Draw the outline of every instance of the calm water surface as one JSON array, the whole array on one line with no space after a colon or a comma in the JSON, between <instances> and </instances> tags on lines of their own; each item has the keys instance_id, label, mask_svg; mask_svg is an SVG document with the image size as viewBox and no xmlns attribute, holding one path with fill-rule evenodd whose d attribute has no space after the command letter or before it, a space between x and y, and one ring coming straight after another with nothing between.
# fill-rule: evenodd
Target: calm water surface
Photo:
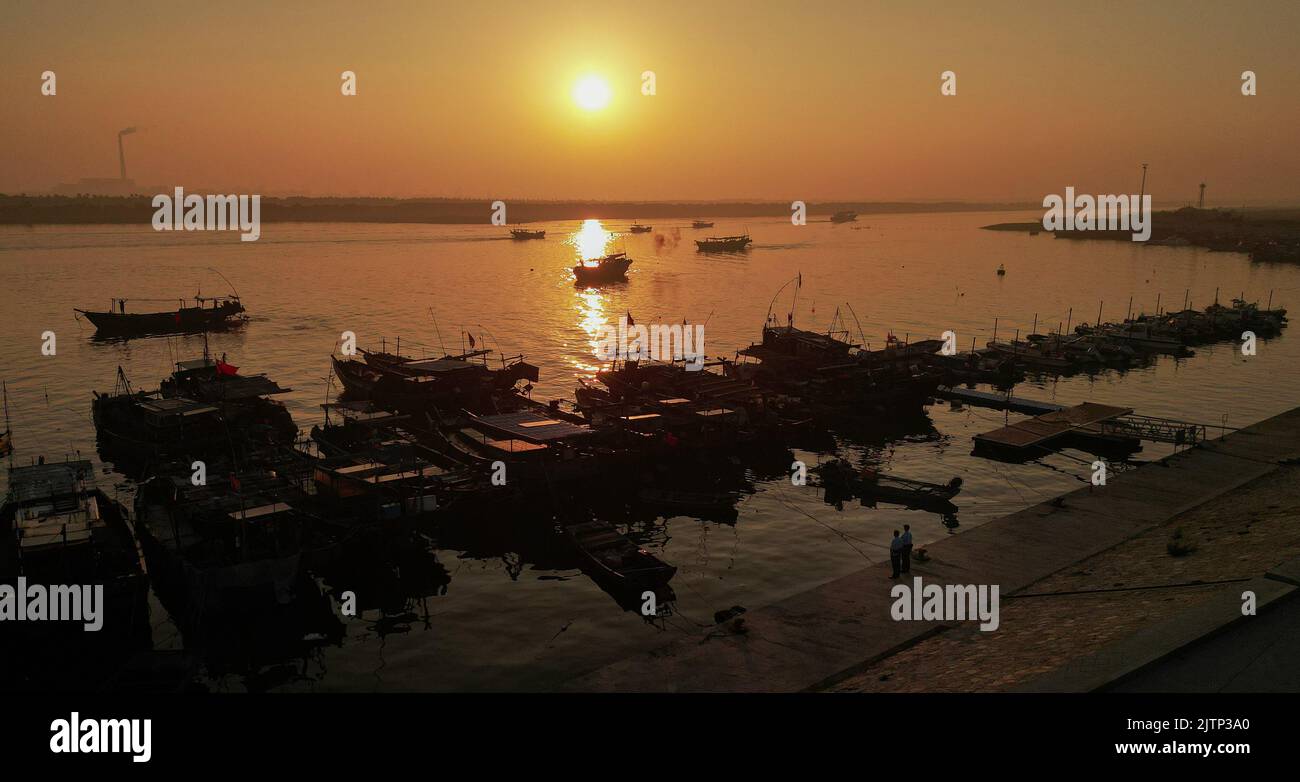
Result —
<instances>
[{"instance_id":1,"label":"calm water surface","mask_svg":"<svg viewBox=\"0 0 1300 782\"><path fill-rule=\"evenodd\" d=\"M626 223L552 223L544 241L512 242L488 226L360 225L269 225L256 243L241 243L234 233L162 233L122 226L0 228L0 275L7 317L0 338L0 374L7 382L19 464L40 455L94 454L90 389L111 390L118 365L139 387L155 387L174 361L201 353L202 337L99 342L71 308L106 309L111 296L126 296L135 311L171 308L144 300L227 292L219 271L236 285L253 319L244 330L210 337L211 349L249 373L265 372L293 392L284 398L301 428L320 422L330 355L343 331L354 331L363 346L403 337L403 352L460 350L467 333L508 354L523 353L543 370L534 398L569 397L577 379L596 371L592 350L598 327L630 311L638 323L706 322L707 353L726 357L757 338L772 296L797 273L803 273L795 323L824 331L839 307L855 339L879 346L888 332L926 339L952 328L963 348L998 334L1095 319L1100 301L1107 320L1163 304L1205 306L1216 293L1294 306L1300 290L1300 267L1254 265L1241 255L1113 242L1079 242L978 229L988 223L1037 218L1029 214L867 215L854 224L792 226L785 220L719 221L711 231L661 223L653 234L621 235ZM349 622L342 645L252 659L254 675L211 673L207 684L218 689L336 689L351 690L544 689L617 658L701 631L716 610L738 604L753 609L884 559L891 529L910 522L920 544L956 533L1080 485L1087 472L1084 453L1068 452L1025 465L1008 465L970 457L971 436L1003 424L1002 412L931 407L928 424L896 440L843 437L841 455L869 458L900 475L943 483L956 474L965 480L956 530L930 514L893 508L830 507L813 491L770 479L742 502L734 526L682 517L662 520L652 545L676 567L677 612L657 627L622 609L577 569L560 567L544 520L526 520L491 553L459 551L444 540L433 554L451 578L444 592L409 606L420 617L407 632L382 632L375 612ZM1160 359L1146 369L1023 383L1016 394L1070 404L1088 400L1132 406L1140 414L1241 426L1296 406L1300 340L1284 333L1246 360L1229 344L1201 347L1189 360ZM570 270L576 258L624 248L634 260L627 283L588 290L574 288ZM740 255L698 255L691 239L749 229L756 245ZM177 649L183 641L163 609L154 603L154 646ZM105 467L100 484L129 498L131 485ZM57 355L43 356L39 348L45 330L57 334ZM788 287L773 309L783 317L792 304ZM1168 450L1149 444L1139 458L1161 457Z\"/></svg>"}]
</instances>

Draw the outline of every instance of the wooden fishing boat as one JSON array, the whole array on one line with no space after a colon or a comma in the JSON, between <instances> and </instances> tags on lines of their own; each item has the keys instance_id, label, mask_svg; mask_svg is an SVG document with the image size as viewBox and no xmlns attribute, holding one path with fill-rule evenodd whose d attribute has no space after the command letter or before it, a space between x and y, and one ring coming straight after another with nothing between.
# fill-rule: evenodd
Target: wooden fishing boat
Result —
<instances>
[{"instance_id":1,"label":"wooden fishing boat","mask_svg":"<svg viewBox=\"0 0 1300 782\"><path fill-rule=\"evenodd\" d=\"M1019 363L1027 367L1065 372L1076 368L1077 362L1065 354L1053 352L1027 341L1004 342L992 340L986 344L989 349L1001 355L1012 358Z\"/></svg>"},{"instance_id":2,"label":"wooden fishing boat","mask_svg":"<svg viewBox=\"0 0 1300 782\"><path fill-rule=\"evenodd\" d=\"M237 295L210 297L196 296L193 300L180 299L177 309L165 312L127 313L127 298L115 298L109 311L73 310L94 324L100 336L138 336L174 333L193 333L228 328L246 322L245 309Z\"/></svg>"},{"instance_id":3,"label":"wooden fishing boat","mask_svg":"<svg viewBox=\"0 0 1300 782\"><path fill-rule=\"evenodd\" d=\"M694 220L692 223L692 228L697 229L709 228L714 226L714 222L710 221L698 220Z\"/></svg>"},{"instance_id":4,"label":"wooden fishing boat","mask_svg":"<svg viewBox=\"0 0 1300 782\"><path fill-rule=\"evenodd\" d=\"M845 223L855 221L858 216L856 212L845 210L836 212L829 220L833 223Z\"/></svg>"},{"instance_id":5,"label":"wooden fishing boat","mask_svg":"<svg viewBox=\"0 0 1300 782\"><path fill-rule=\"evenodd\" d=\"M391 354L362 351L365 360L345 359L332 355L331 360L335 373L350 396L358 400L372 400L383 407L414 415L452 412L465 408L478 412L516 407L523 398L516 386L521 381L536 382L539 377L539 368L522 360L522 356L503 358L501 368L493 368L485 359L482 363L468 360L465 356L485 354L490 351L431 359L415 359Z\"/></svg>"},{"instance_id":6,"label":"wooden fishing boat","mask_svg":"<svg viewBox=\"0 0 1300 782\"><path fill-rule=\"evenodd\" d=\"M179 397L166 397L159 391L135 391L119 366L114 389L110 392L93 391L92 416L102 450L119 468L129 472L144 468L160 458L188 456L204 459L213 456L229 455L237 442L236 434L226 423L219 408L207 403Z\"/></svg>"},{"instance_id":7,"label":"wooden fishing boat","mask_svg":"<svg viewBox=\"0 0 1300 782\"><path fill-rule=\"evenodd\" d=\"M171 376L161 381L160 392L166 399L178 398L209 404L219 409L228 426L263 443L290 443L297 437L298 430L286 406L271 397L293 392L288 388L283 388L265 374L239 374L239 368L226 362L224 354L220 360L208 356L206 349L204 355L196 359L178 362Z\"/></svg>"},{"instance_id":8,"label":"wooden fishing boat","mask_svg":"<svg viewBox=\"0 0 1300 782\"><path fill-rule=\"evenodd\" d=\"M639 224L634 222L629 228L629 233L647 233L652 231L652 226Z\"/></svg>"},{"instance_id":9,"label":"wooden fishing boat","mask_svg":"<svg viewBox=\"0 0 1300 782\"><path fill-rule=\"evenodd\" d=\"M124 508L95 485L93 463L84 459L47 464L43 458L35 465L9 468L9 488L0 513L0 583L14 585L20 577L33 585L96 585L104 587L103 603L99 617L103 629L86 636L80 622L22 623L38 639L67 635L65 651L90 657L77 664L94 666L102 660L93 659L104 652L85 646L91 642L149 643L148 580L141 566ZM34 647L27 647L34 659L43 657Z\"/></svg>"},{"instance_id":10,"label":"wooden fishing boat","mask_svg":"<svg viewBox=\"0 0 1300 782\"><path fill-rule=\"evenodd\" d=\"M632 262L623 251L594 260L581 262L572 269L577 283L584 284L611 282L622 280L626 280L626 273Z\"/></svg>"},{"instance_id":11,"label":"wooden fishing boat","mask_svg":"<svg viewBox=\"0 0 1300 782\"><path fill-rule=\"evenodd\" d=\"M928 510L938 512L951 512L956 509L951 500L960 493L962 482L961 477L955 477L947 484L935 484L883 474L869 468L859 470L844 459L835 459L820 465L816 470L825 489L836 494L902 505L909 508Z\"/></svg>"},{"instance_id":12,"label":"wooden fishing boat","mask_svg":"<svg viewBox=\"0 0 1300 782\"><path fill-rule=\"evenodd\" d=\"M712 237L702 240L696 240L697 250L701 252L720 251L743 251L753 242L747 234L734 236L722 237Z\"/></svg>"},{"instance_id":13,"label":"wooden fishing boat","mask_svg":"<svg viewBox=\"0 0 1300 782\"><path fill-rule=\"evenodd\" d=\"M214 477L202 486L194 486L187 475L156 476L138 487L136 499L136 528L149 569L157 582L159 595L173 616L202 615L235 619L271 611L294 602L300 590L309 586L308 569L328 565L339 555L339 543L309 509L311 501L302 488L276 471L254 467L223 478Z\"/></svg>"},{"instance_id":14,"label":"wooden fishing boat","mask_svg":"<svg viewBox=\"0 0 1300 782\"><path fill-rule=\"evenodd\" d=\"M546 230L511 229L511 238L515 240L522 240L545 239Z\"/></svg>"},{"instance_id":15,"label":"wooden fishing boat","mask_svg":"<svg viewBox=\"0 0 1300 782\"><path fill-rule=\"evenodd\" d=\"M620 591L631 592L651 591L657 594L665 588L676 572L676 568L660 560L606 523L592 521L575 524L565 527L565 533L582 556L593 578L604 581L607 586Z\"/></svg>"}]
</instances>

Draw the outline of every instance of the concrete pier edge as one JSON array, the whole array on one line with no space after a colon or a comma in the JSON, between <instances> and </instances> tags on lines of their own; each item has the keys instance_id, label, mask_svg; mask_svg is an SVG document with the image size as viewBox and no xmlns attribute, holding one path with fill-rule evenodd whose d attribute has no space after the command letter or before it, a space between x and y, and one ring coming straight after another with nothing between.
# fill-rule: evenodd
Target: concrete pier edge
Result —
<instances>
[{"instance_id":1,"label":"concrete pier edge","mask_svg":"<svg viewBox=\"0 0 1300 782\"><path fill-rule=\"evenodd\" d=\"M998 584L1005 597L1055 572L1126 541L1267 474L1300 455L1300 407L1205 443L1111 478L1105 487L1085 487L928 545L930 561L914 564L913 573L929 584ZM747 633L724 636L688 637L610 664L566 682L562 691L683 692L801 691L831 685L944 629L943 623L892 621L888 564L882 562L746 613ZM1177 648L1211 635L1231 617L1222 606L1190 618L1182 632L1169 628L1175 620L1142 630L1147 666ZM1290 594L1295 586L1284 581L1300 578L1300 567L1288 562L1271 578L1256 578L1261 608ZM1037 679L1043 689L1076 685L1084 690L1106 675L1105 660L1097 659L1089 676L1076 681ZM1126 677L1138 669L1114 663L1114 675ZM1233 621L1241 618L1239 600Z\"/></svg>"}]
</instances>

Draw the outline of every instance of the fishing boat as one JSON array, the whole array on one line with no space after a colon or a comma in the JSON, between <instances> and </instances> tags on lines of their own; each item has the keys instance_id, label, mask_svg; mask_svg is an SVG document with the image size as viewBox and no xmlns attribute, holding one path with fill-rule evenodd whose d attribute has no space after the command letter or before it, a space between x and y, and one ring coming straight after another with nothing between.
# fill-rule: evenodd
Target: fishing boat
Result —
<instances>
[{"instance_id":1,"label":"fishing boat","mask_svg":"<svg viewBox=\"0 0 1300 782\"><path fill-rule=\"evenodd\" d=\"M339 540L332 538L316 516L307 510L311 501L301 487L279 472L257 466L194 486L188 475L156 476L138 487L136 499L136 531L161 599L173 616L230 617L261 614L293 603L300 589L310 586L306 569L328 565L339 553Z\"/></svg>"},{"instance_id":2,"label":"fishing boat","mask_svg":"<svg viewBox=\"0 0 1300 782\"><path fill-rule=\"evenodd\" d=\"M462 354L420 359L379 351L360 350L363 360L330 356L334 372L353 400L372 400L380 406L415 415L451 412L464 408L476 411L487 411L516 406L517 399L522 399L516 385L521 381L536 382L539 378L539 368L524 361L522 356L500 357L500 367L492 367L488 360L489 350L477 350Z\"/></svg>"},{"instance_id":3,"label":"fishing boat","mask_svg":"<svg viewBox=\"0 0 1300 782\"><path fill-rule=\"evenodd\" d=\"M565 533L584 559L593 578L604 581L607 586L620 591L629 592L651 591L657 594L666 589L669 582L676 572L676 567L663 562L608 524L593 521L574 524L565 528Z\"/></svg>"},{"instance_id":4,"label":"fishing boat","mask_svg":"<svg viewBox=\"0 0 1300 782\"><path fill-rule=\"evenodd\" d=\"M753 242L748 234L734 236L720 237L712 237L702 240L696 240L697 250L701 252L720 251L743 251Z\"/></svg>"},{"instance_id":5,"label":"fishing boat","mask_svg":"<svg viewBox=\"0 0 1300 782\"><path fill-rule=\"evenodd\" d=\"M775 325L770 318L763 330L763 342L738 351L738 355L758 361L726 364L726 375L742 380L751 380L766 389L802 400L824 416L844 415L855 416L887 410L899 411L920 409L933 394L943 379L944 371L927 363L926 356L942 345L941 341L931 339L912 348L899 341L887 339L885 350L864 351L848 339L847 331L835 329L838 316L826 334L817 333L787 325Z\"/></svg>"},{"instance_id":6,"label":"fishing boat","mask_svg":"<svg viewBox=\"0 0 1300 782\"><path fill-rule=\"evenodd\" d=\"M1005 276L1006 272L1004 264L1000 264L996 272L997 276Z\"/></svg>"},{"instance_id":7,"label":"fishing boat","mask_svg":"<svg viewBox=\"0 0 1300 782\"><path fill-rule=\"evenodd\" d=\"M546 230L511 229L511 238L515 240L522 240L545 239Z\"/></svg>"},{"instance_id":8,"label":"fishing boat","mask_svg":"<svg viewBox=\"0 0 1300 782\"><path fill-rule=\"evenodd\" d=\"M219 409L228 426L262 443L288 443L294 441L298 430L287 407L270 397L290 393L292 389L282 387L264 374L240 374L239 367L227 363L224 353L220 359L211 358L205 346L204 355L196 359L177 362L172 375L161 382L159 391L167 399L178 398L209 404Z\"/></svg>"},{"instance_id":9,"label":"fishing boat","mask_svg":"<svg viewBox=\"0 0 1300 782\"><path fill-rule=\"evenodd\" d=\"M596 260L582 261L573 267L573 272L577 283L600 283L617 281L626 279L626 273L633 261L627 257L625 252L618 252Z\"/></svg>"},{"instance_id":10,"label":"fishing boat","mask_svg":"<svg viewBox=\"0 0 1300 782\"><path fill-rule=\"evenodd\" d=\"M1030 368L1066 372L1076 368L1080 362L1066 354L1056 351L1049 345L1043 345L1027 340L1002 341L990 340L987 344L988 349L1002 356L1013 359L1018 363Z\"/></svg>"},{"instance_id":11,"label":"fishing boat","mask_svg":"<svg viewBox=\"0 0 1300 782\"><path fill-rule=\"evenodd\" d=\"M692 228L699 229L710 228L714 226L714 222L710 221L698 220L694 220L692 223Z\"/></svg>"},{"instance_id":12,"label":"fishing boat","mask_svg":"<svg viewBox=\"0 0 1300 782\"><path fill-rule=\"evenodd\" d=\"M822 464L815 469L821 480L824 488L835 494L902 505L909 508L949 513L956 509L951 500L959 494L963 483L961 477L955 477L946 484L935 484L883 474L871 468L856 469L847 460L835 459Z\"/></svg>"},{"instance_id":13,"label":"fishing boat","mask_svg":"<svg viewBox=\"0 0 1300 782\"><path fill-rule=\"evenodd\" d=\"M639 224L635 222L629 227L629 233L647 233L652 231L652 226Z\"/></svg>"},{"instance_id":14,"label":"fishing boat","mask_svg":"<svg viewBox=\"0 0 1300 782\"><path fill-rule=\"evenodd\" d=\"M92 462L81 459L46 464L43 457L34 465L9 468L9 489L0 512L0 583L14 585L20 578L33 585L92 585L103 586L102 631L88 634L97 642L143 641L146 646L149 638L147 583L123 507L96 486ZM93 666L102 662L95 651L89 649L81 622L20 623L38 639L66 634L65 644L50 653L90 654L76 664ZM34 647L13 646L29 651L27 664L42 665L44 655Z\"/></svg>"},{"instance_id":15,"label":"fishing boat","mask_svg":"<svg viewBox=\"0 0 1300 782\"><path fill-rule=\"evenodd\" d=\"M187 456L205 459L210 456L229 455L236 441L217 406L179 397L166 397L159 391L138 391L133 389L123 370L119 366L114 389L110 392L93 391L92 415L102 451L120 467L130 473L147 466L159 458Z\"/></svg>"},{"instance_id":16,"label":"fishing boat","mask_svg":"<svg viewBox=\"0 0 1300 782\"><path fill-rule=\"evenodd\" d=\"M855 221L858 216L856 212L847 210L835 212L829 220L833 223L845 223Z\"/></svg>"},{"instance_id":17,"label":"fishing boat","mask_svg":"<svg viewBox=\"0 0 1300 782\"><path fill-rule=\"evenodd\" d=\"M136 313L127 311L127 298L114 298L109 311L73 310L95 325L97 336L139 336L174 333L193 333L229 328L246 322L245 309L238 295L209 297L197 296L193 299L179 299L177 309L168 311Z\"/></svg>"}]
</instances>

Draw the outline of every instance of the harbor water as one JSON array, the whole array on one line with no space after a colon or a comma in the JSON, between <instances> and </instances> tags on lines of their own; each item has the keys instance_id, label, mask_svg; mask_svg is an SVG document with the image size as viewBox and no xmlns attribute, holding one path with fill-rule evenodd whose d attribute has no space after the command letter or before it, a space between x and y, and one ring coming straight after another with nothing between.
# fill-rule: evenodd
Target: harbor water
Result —
<instances>
[{"instance_id":1,"label":"harbor water","mask_svg":"<svg viewBox=\"0 0 1300 782\"><path fill-rule=\"evenodd\" d=\"M533 399L565 397L600 367L593 352L603 327L630 313L638 324L703 324L708 357L728 357L757 339L767 314L822 332L835 320L854 341L881 348L888 333L915 340L953 331L962 350L998 338L1092 322L1167 309L1240 297L1290 307L1300 301L1300 266L1253 264L1245 255L1128 242L1055 240L1051 236L979 230L982 225L1038 219L1030 213L868 214L851 223L717 220L713 229L692 230L686 218L631 236L622 222L545 222L545 240L512 241L502 227L387 224L268 224L254 243L229 232L156 233L147 226L0 226L0 268L7 318L0 336L0 376L7 384L16 464L80 454L97 462L100 487L129 501L132 484L97 459L90 391L112 391L119 366L136 388L154 388L176 362L203 353L202 335L100 341L72 308L107 310L110 298L125 297L129 311L168 310L182 297L223 294L234 284L252 318L244 328L208 336L209 349L247 373L265 373L292 392L281 397L303 431L322 420L321 404L336 397L328 360L345 331L355 332L358 344L432 355L481 347L522 355L542 369ZM974 527L1087 482L1093 456L1070 450L1019 466L973 457L971 437L1022 416L939 402L919 425L888 423L836 432L839 455L904 477L942 483L957 475L964 481L956 521L893 506L827 505L817 489L757 474L733 524L682 516L658 519L644 544L677 568L673 614L655 623L624 609L582 572L545 514L485 522L471 544L430 531L425 555L405 562L399 578L435 585L385 612L373 607L345 622L342 641L248 646L244 660L205 665L198 678L215 690L544 690L621 657L708 630L715 612L737 606L756 608L884 559L892 530L910 523L918 545ZM1284 332L1245 357L1233 342L1199 346L1189 358L1161 357L1141 369L1030 379L1016 387L1016 396L1065 404L1090 401L1133 408L1135 413L1236 428L1297 406L1300 336ZM575 288L574 260L617 250L634 259L626 283ZM755 244L744 253L698 254L693 239L749 231ZM157 600L152 603L154 648L177 650L187 643ZM1171 447L1148 444L1136 459L1159 458ZM796 452L793 456L813 465L831 454Z\"/></svg>"}]
</instances>

